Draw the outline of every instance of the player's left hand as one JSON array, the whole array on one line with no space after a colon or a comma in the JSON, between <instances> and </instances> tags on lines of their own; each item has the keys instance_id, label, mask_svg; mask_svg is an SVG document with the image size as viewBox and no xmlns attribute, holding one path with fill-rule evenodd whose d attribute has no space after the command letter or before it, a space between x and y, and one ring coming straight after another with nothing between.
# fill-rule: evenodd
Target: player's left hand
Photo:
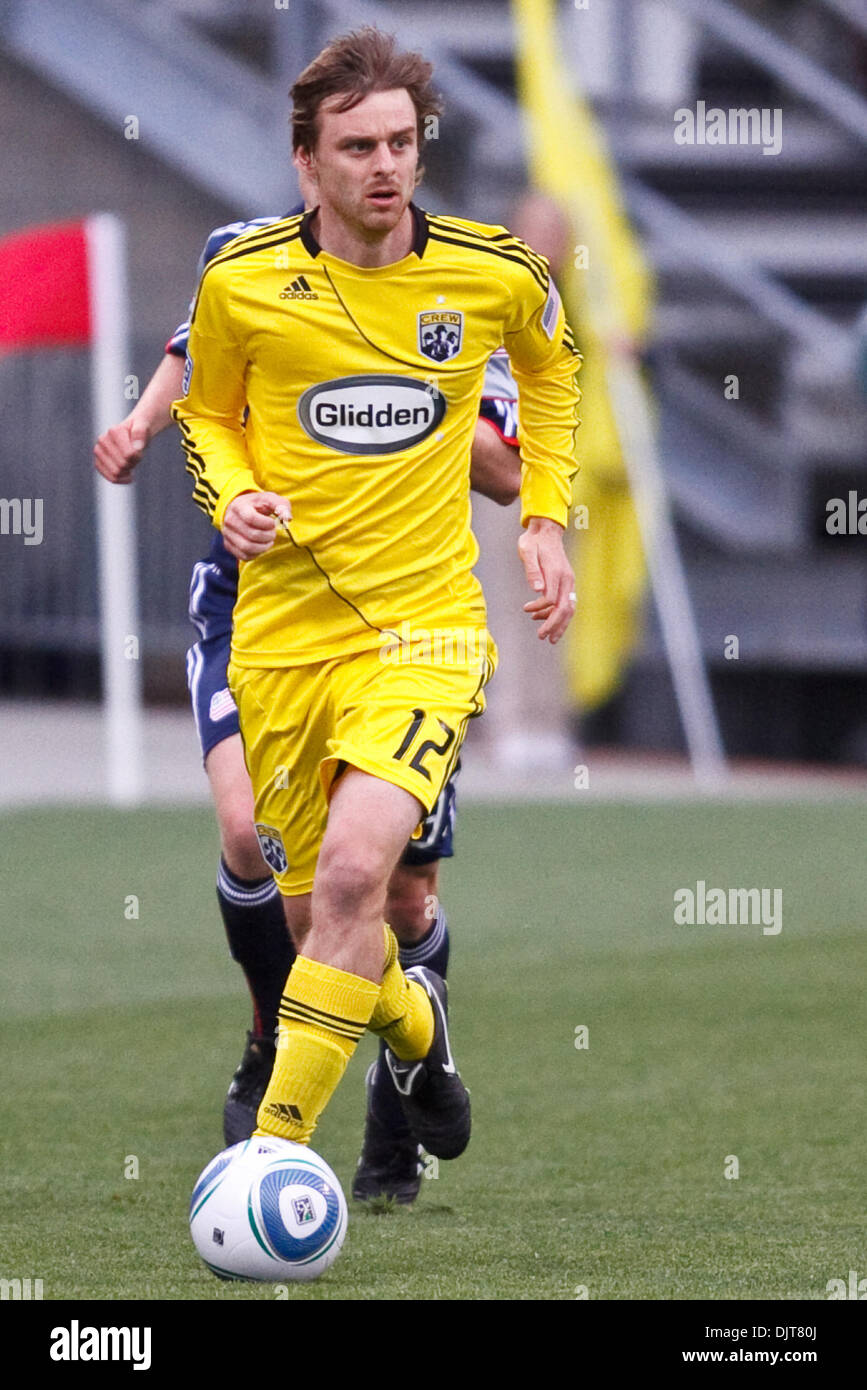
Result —
<instances>
[{"instance_id":1,"label":"player's left hand","mask_svg":"<svg viewBox=\"0 0 867 1390\"><path fill-rule=\"evenodd\" d=\"M524 605L524 611L541 624L538 635L541 640L547 639L556 644L565 631L576 609L575 579L563 545L564 529L554 521L546 518L531 518L518 543L519 553L523 562L528 582L538 596Z\"/></svg>"},{"instance_id":2,"label":"player's left hand","mask_svg":"<svg viewBox=\"0 0 867 1390\"><path fill-rule=\"evenodd\" d=\"M239 560L249 560L269 550L274 543L278 523L285 529L292 516L290 501L274 493L262 491L247 491L236 496L225 509L221 528L224 542L230 553Z\"/></svg>"}]
</instances>

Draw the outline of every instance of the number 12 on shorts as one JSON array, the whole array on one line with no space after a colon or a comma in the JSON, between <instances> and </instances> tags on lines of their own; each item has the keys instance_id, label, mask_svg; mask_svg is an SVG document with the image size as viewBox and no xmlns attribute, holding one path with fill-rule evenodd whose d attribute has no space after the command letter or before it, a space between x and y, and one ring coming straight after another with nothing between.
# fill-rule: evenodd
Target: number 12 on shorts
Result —
<instances>
[{"instance_id":1,"label":"number 12 on shorts","mask_svg":"<svg viewBox=\"0 0 867 1390\"><path fill-rule=\"evenodd\" d=\"M442 720L437 717L437 721L446 736L440 744L431 738L422 742L414 753L409 766L430 781L431 774L423 764L424 759L430 752L442 756L447 753L455 738L455 731ZM412 746L427 716L426 710L414 709L412 713L412 720L399 747L392 756L397 761L403 760Z\"/></svg>"}]
</instances>

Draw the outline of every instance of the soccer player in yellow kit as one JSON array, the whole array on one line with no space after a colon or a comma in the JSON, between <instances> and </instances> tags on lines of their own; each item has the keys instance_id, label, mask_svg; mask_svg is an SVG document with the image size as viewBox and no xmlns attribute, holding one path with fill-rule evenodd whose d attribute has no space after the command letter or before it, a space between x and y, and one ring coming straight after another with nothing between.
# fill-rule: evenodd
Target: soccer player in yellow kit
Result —
<instances>
[{"instance_id":1,"label":"soccer player in yellow kit","mask_svg":"<svg viewBox=\"0 0 867 1390\"><path fill-rule=\"evenodd\" d=\"M573 578L562 544L574 464L578 358L546 262L502 228L428 215L412 203L424 119L439 110L425 59L398 51L392 39L370 28L330 43L292 87L294 159L318 188L318 208L233 240L205 269L192 316L184 399L174 405L197 501L243 557L229 671L254 790L260 843L278 881L298 956L283 993L277 1059L258 1117L260 1132L306 1143L366 1027L386 1040L390 1069L415 1138L435 1157L455 1157L470 1139L469 1102L449 1047L444 981L424 967L403 973L383 911L388 880L408 837L434 804L457 759L469 719L481 713L497 653L486 631L484 597L471 569L478 552L470 527L469 457L485 366L493 350L505 343L519 389L523 470L521 556L535 597L525 606L543 638L558 641L574 610Z\"/></svg>"}]
</instances>

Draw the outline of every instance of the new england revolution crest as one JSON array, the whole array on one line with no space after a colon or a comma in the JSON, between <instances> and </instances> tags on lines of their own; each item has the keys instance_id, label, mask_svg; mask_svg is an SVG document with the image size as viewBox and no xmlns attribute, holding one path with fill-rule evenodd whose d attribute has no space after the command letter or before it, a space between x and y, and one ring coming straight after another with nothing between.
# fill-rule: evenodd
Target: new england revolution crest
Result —
<instances>
[{"instance_id":1,"label":"new england revolution crest","mask_svg":"<svg viewBox=\"0 0 867 1390\"><path fill-rule=\"evenodd\" d=\"M463 328L463 313L459 311L438 310L419 312L418 317L418 337L419 351L425 356L436 362L444 362L456 356L461 351Z\"/></svg>"}]
</instances>

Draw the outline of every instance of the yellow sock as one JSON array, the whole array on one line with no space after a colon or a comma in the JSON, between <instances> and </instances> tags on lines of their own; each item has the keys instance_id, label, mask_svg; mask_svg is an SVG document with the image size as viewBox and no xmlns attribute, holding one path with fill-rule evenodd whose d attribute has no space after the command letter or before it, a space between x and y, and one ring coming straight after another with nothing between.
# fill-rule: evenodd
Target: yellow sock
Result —
<instances>
[{"instance_id":1,"label":"yellow sock","mask_svg":"<svg viewBox=\"0 0 867 1390\"><path fill-rule=\"evenodd\" d=\"M374 1009L381 988L376 983L299 955L292 967L280 1006L277 1050L272 1076L258 1112L258 1133L308 1143L318 1119L336 1088Z\"/></svg>"},{"instance_id":2,"label":"yellow sock","mask_svg":"<svg viewBox=\"0 0 867 1390\"><path fill-rule=\"evenodd\" d=\"M404 1061L419 1060L428 1054L434 1036L434 1019L432 1006L425 990L419 983L406 977L398 961L398 942L387 923L384 927L386 942L386 963L377 1001L369 1022L368 1027L385 1041L399 1059Z\"/></svg>"}]
</instances>

